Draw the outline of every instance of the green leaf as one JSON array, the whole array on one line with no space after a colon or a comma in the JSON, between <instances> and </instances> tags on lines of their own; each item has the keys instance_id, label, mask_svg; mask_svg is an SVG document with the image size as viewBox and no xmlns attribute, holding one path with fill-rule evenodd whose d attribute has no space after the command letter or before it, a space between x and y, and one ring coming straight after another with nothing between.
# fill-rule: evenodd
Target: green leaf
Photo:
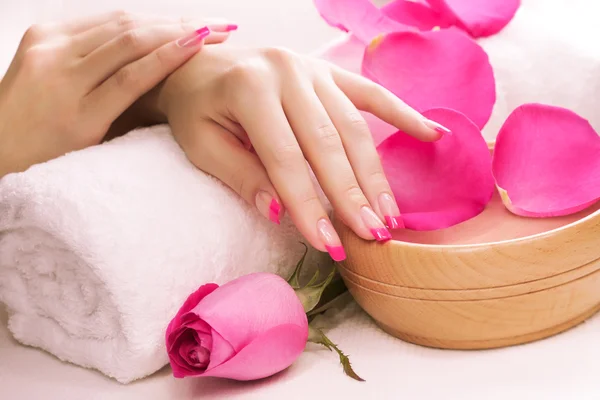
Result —
<instances>
[{"instance_id":1,"label":"green leaf","mask_svg":"<svg viewBox=\"0 0 600 400\"><path fill-rule=\"evenodd\" d=\"M323 313L333 306L334 306L338 299L348 291L347 287L341 277L338 274L324 290L319 302L314 309L307 313L309 317L317 315Z\"/></svg>"},{"instance_id":2,"label":"green leaf","mask_svg":"<svg viewBox=\"0 0 600 400\"><path fill-rule=\"evenodd\" d=\"M297 289L301 288L300 287L299 279L304 262L308 251L308 249L307 245L301 242L300 242L304 247L304 253L303 255L297 264L295 269L293 273L289 279L288 278L288 282L292 288Z\"/></svg>"},{"instance_id":3,"label":"green leaf","mask_svg":"<svg viewBox=\"0 0 600 400\"><path fill-rule=\"evenodd\" d=\"M317 284L308 285L304 287L295 289L296 294L302 303L304 307L305 312L307 313L314 309L318 304L325 289L331 282L336 273L336 269L332 267L332 270L328 277L323 281L321 283Z\"/></svg>"},{"instance_id":4,"label":"green leaf","mask_svg":"<svg viewBox=\"0 0 600 400\"><path fill-rule=\"evenodd\" d=\"M337 345L330 340L319 328L309 327L309 336L308 341L314 343L320 344L324 346L330 350L338 353L343 369L344 373L348 376L358 381L364 382L365 380L360 377L353 369L350 361L348 356L343 353L337 346Z\"/></svg>"}]
</instances>

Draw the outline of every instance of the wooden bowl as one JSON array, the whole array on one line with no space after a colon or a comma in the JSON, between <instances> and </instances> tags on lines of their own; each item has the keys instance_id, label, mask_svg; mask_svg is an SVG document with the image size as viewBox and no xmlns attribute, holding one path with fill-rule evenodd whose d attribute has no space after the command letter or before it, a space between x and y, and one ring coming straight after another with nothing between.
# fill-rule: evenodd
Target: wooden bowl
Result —
<instances>
[{"instance_id":1,"label":"wooden bowl","mask_svg":"<svg viewBox=\"0 0 600 400\"><path fill-rule=\"evenodd\" d=\"M394 232L394 239L384 244L362 240L335 218L334 222L349 257L340 265L340 272L356 301L388 333L410 342L431 347L461 349L483 349L519 344L548 337L578 324L600 309L600 203L575 215L557 218L537 219L517 217L506 210L499 197L495 196L484 212L477 217L455 227L433 232L418 232L406 230Z\"/></svg>"}]
</instances>

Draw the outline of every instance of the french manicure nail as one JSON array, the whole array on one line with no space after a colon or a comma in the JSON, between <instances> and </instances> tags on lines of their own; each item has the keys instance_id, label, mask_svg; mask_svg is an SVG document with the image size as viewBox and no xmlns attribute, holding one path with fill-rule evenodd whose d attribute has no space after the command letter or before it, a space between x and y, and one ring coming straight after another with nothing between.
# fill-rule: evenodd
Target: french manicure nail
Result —
<instances>
[{"instance_id":1,"label":"french manicure nail","mask_svg":"<svg viewBox=\"0 0 600 400\"><path fill-rule=\"evenodd\" d=\"M426 119L423 122L427 127L433 130L442 136L445 135L449 135L453 134L451 130L436 122Z\"/></svg>"},{"instance_id":2,"label":"french manicure nail","mask_svg":"<svg viewBox=\"0 0 600 400\"><path fill-rule=\"evenodd\" d=\"M364 223L371 233L376 240L382 242L390 240L392 238L391 234L380 219L370 207L365 206L360 209L361 216Z\"/></svg>"},{"instance_id":3,"label":"french manicure nail","mask_svg":"<svg viewBox=\"0 0 600 400\"><path fill-rule=\"evenodd\" d=\"M237 24L210 24L210 29L215 32L225 33L233 31L235 31L239 28Z\"/></svg>"},{"instance_id":4,"label":"french manicure nail","mask_svg":"<svg viewBox=\"0 0 600 400\"><path fill-rule=\"evenodd\" d=\"M386 221L386 224L389 229L401 229L405 227L405 226L396 202L392 196L388 193L382 193L379 197L379 204L382 215L383 214Z\"/></svg>"},{"instance_id":5,"label":"french manicure nail","mask_svg":"<svg viewBox=\"0 0 600 400\"><path fill-rule=\"evenodd\" d=\"M322 240L324 244L326 249L334 261L338 262L343 261L346 257L345 251L337 234L335 230L330 221L324 218L317 222L317 227L320 239Z\"/></svg>"},{"instance_id":6,"label":"french manicure nail","mask_svg":"<svg viewBox=\"0 0 600 400\"><path fill-rule=\"evenodd\" d=\"M281 205L277 199L265 191L261 191L257 193L255 200L256 205L259 211L264 216L274 223L280 225L280 216L282 208Z\"/></svg>"},{"instance_id":7,"label":"french manicure nail","mask_svg":"<svg viewBox=\"0 0 600 400\"><path fill-rule=\"evenodd\" d=\"M210 35L211 30L207 27L204 27L197 30L191 34L184 37L178 40L177 43L178 46L184 48L194 47L198 45L203 39Z\"/></svg>"}]
</instances>

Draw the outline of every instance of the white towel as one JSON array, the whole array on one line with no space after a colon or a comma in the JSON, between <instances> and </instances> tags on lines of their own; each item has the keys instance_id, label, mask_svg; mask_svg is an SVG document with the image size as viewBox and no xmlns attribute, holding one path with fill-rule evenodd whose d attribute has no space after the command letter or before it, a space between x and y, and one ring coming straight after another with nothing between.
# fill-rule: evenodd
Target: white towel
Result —
<instances>
[{"instance_id":1,"label":"white towel","mask_svg":"<svg viewBox=\"0 0 600 400\"><path fill-rule=\"evenodd\" d=\"M286 217L279 228L266 219L217 180L202 173L189 163L165 126L133 132L122 138L33 167L24 173L8 175L0 181L0 302L5 302L9 312L9 329L17 340L24 344L42 348L63 360L95 369L124 383L149 375L164 366L168 361L164 343L164 332L168 323L188 295L204 282L222 283L244 274L256 271L266 271L286 275L292 270L303 251L302 239ZM325 263L329 259L326 255L313 250L311 261Z\"/></svg>"}]
</instances>

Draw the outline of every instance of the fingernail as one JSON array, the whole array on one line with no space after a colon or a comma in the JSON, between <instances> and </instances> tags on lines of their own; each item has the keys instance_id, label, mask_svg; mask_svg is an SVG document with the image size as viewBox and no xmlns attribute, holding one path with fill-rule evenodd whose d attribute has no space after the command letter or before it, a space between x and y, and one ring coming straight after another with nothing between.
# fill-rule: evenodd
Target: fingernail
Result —
<instances>
[{"instance_id":1,"label":"fingernail","mask_svg":"<svg viewBox=\"0 0 600 400\"><path fill-rule=\"evenodd\" d=\"M198 45L205 38L210 35L211 30L207 27L204 27L197 30L193 33L182 38L177 41L177 46L184 48L194 47Z\"/></svg>"},{"instance_id":2,"label":"fingernail","mask_svg":"<svg viewBox=\"0 0 600 400\"><path fill-rule=\"evenodd\" d=\"M274 223L280 225L280 216L282 208L281 205L277 199L268 193L264 191L260 191L256 196L256 200L255 200L257 208L261 214L267 218Z\"/></svg>"},{"instance_id":3,"label":"fingernail","mask_svg":"<svg viewBox=\"0 0 600 400\"><path fill-rule=\"evenodd\" d=\"M383 223L375 213L370 207L365 206L361 208L360 213L364 223L371 233L376 240L381 242L386 241L391 239L392 237L390 233Z\"/></svg>"},{"instance_id":4,"label":"fingernail","mask_svg":"<svg viewBox=\"0 0 600 400\"><path fill-rule=\"evenodd\" d=\"M398 207L396 202L392 196L388 193L382 193L379 197L379 204L382 215L383 214L386 221L386 224L389 229L401 229L405 227Z\"/></svg>"},{"instance_id":5,"label":"fingernail","mask_svg":"<svg viewBox=\"0 0 600 400\"><path fill-rule=\"evenodd\" d=\"M451 135L452 131L449 129L436 122L426 119L423 122L427 127L433 130L442 136L447 135Z\"/></svg>"},{"instance_id":6,"label":"fingernail","mask_svg":"<svg viewBox=\"0 0 600 400\"><path fill-rule=\"evenodd\" d=\"M320 238L324 244L326 249L334 261L342 261L347 258L344 249L338 236L335 230L330 221L324 218L317 222L317 227Z\"/></svg>"},{"instance_id":7,"label":"fingernail","mask_svg":"<svg viewBox=\"0 0 600 400\"><path fill-rule=\"evenodd\" d=\"M237 24L213 24L215 25L210 25L210 28L212 31L225 33L228 32L235 31L239 28Z\"/></svg>"}]
</instances>

